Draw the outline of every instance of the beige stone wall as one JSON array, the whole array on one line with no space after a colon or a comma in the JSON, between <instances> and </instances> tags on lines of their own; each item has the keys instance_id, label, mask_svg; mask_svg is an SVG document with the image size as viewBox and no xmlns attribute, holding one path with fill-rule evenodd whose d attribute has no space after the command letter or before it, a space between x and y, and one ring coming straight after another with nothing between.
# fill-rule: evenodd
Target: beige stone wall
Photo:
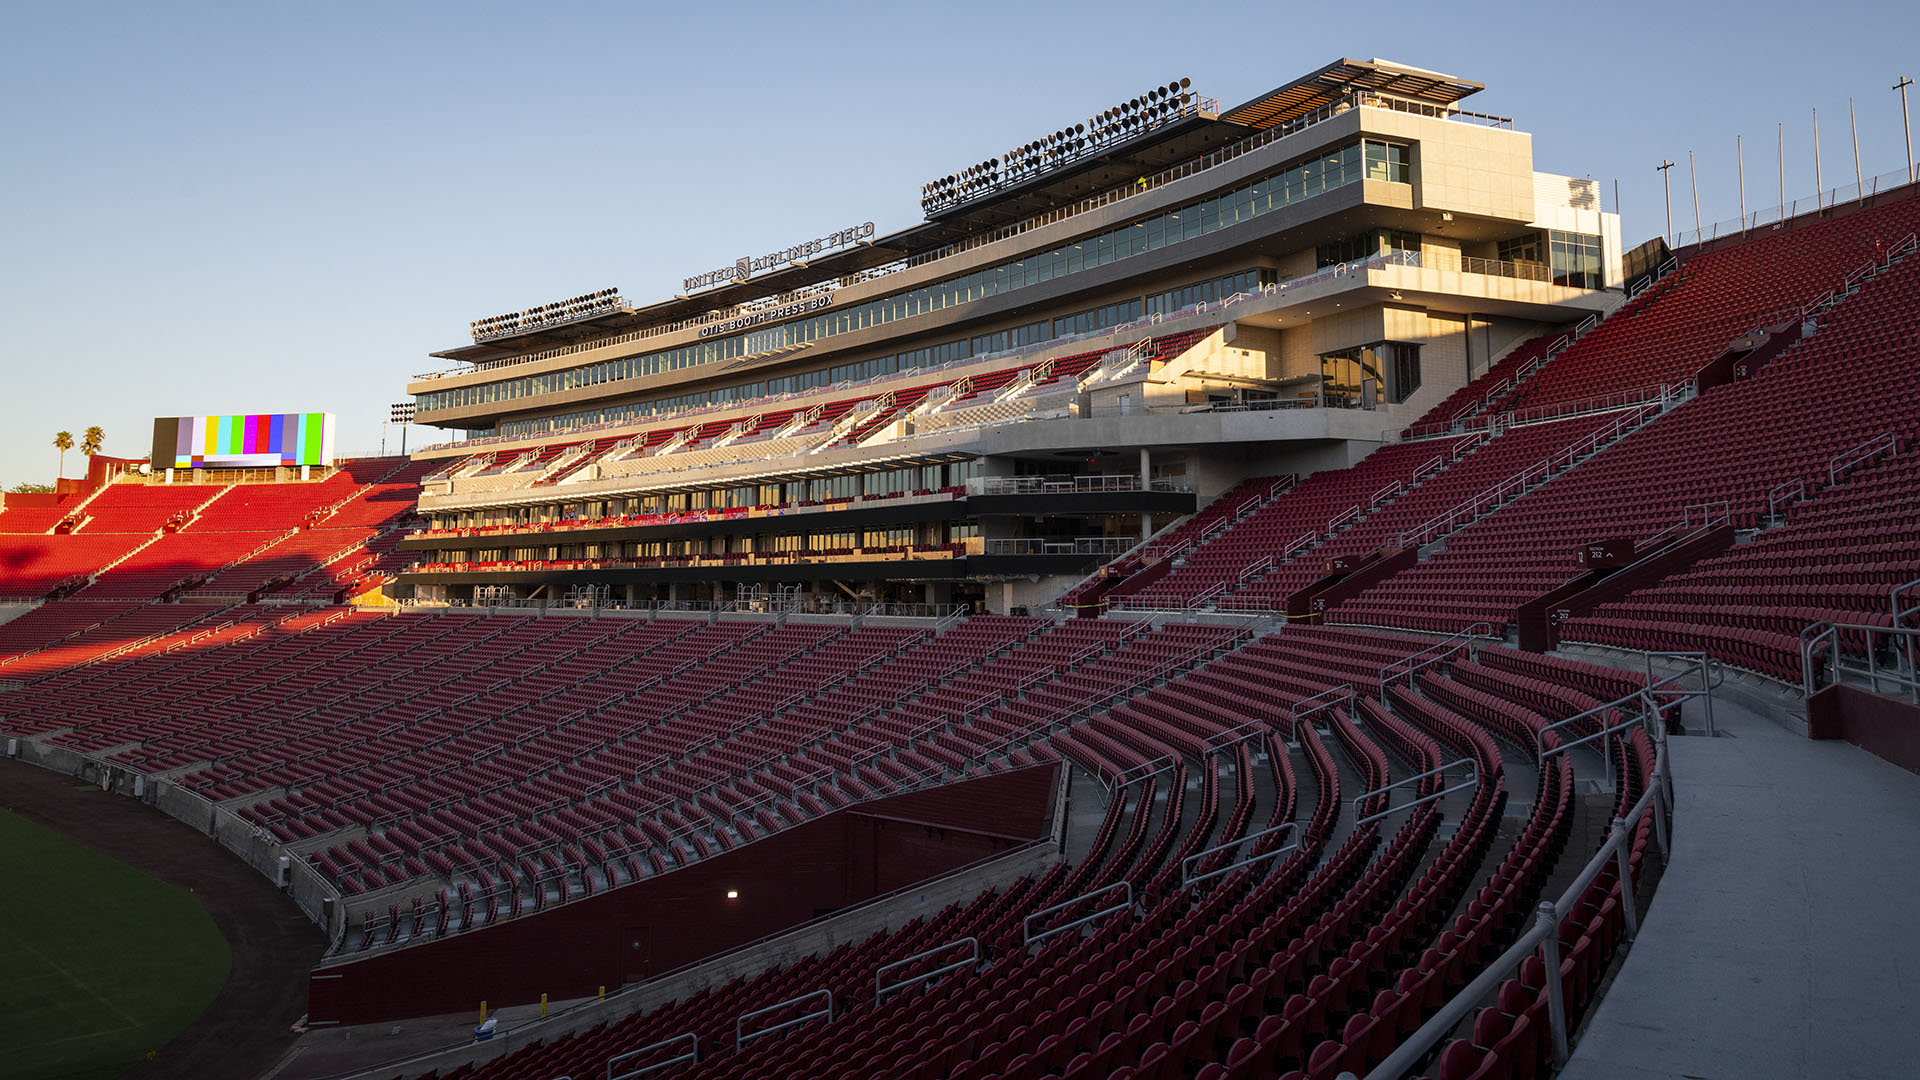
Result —
<instances>
[{"instance_id":1,"label":"beige stone wall","mask_svg":"<svg viewBox=\"0 0 1920 1080\"><path fill-rule=\"evenodd\" d=\"M1412 208L1467 214L1523 222L1536 218L1533 160L1530 133L1423 117L1377 109L1365 109L1362 123L1364 132L1414 143Z\"/></svg>"}]
</instances>

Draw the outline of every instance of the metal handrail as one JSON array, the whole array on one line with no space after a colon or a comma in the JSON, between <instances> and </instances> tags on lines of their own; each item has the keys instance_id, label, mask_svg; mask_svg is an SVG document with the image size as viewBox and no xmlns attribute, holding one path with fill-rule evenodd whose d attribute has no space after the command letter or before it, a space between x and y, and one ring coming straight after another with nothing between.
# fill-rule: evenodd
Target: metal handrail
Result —
<instances>
[{"instance_id":1,"label":"metal handrail","mask_svg":"<svg viewBox=\"0 0 1920 1080\"><path fill-rule=\"evenodd\" d=\"M1920 705L1920 669L1916 669L1916 659L1920 657L1920 628L1823 622L1810 624L1801 631L1802 690L1808 697L1817 691L1820 673L1828 673L1830 682L1837 683L1845 674L1865 679L1875 694L1883 681L1905 688L1912 702ZM1865 641L1865 666L1848 663L1842 653L1842 634ZM1890 646L1897 657L1904 657L1904 667L1882 668L1878 654L1882 644ZM1826 647L1825 658L1816 663L1815 654L1823 643Z\"/></svg>"},{"instance_id":2,"label":"metal handrail","mask_svg":"<svg viewBox=\"0 0 1920 1080\"><path fill-rule=\"evenodd\" d=\"M1863 464L1882 451L1898 454L1897 434L1889 430L1829 459L1829 486L1836 485L1843 474Z\"/></svg>"},{"instance_id":3,"label":"metal handrail","mask_svg":"<svg viewBox=\"0 0 1920 1080\"><path fill-rule=\"evenodd\" d=\"M1296 738L1301 724L1317 713L1342 706L1350 707L1355 696L1354 687L1349 683L1336 686L1296 702L1290 710Z\"/></svg>"},{"instance_id":4,"label":"metal handrail","mask_svg":"<svg viewBox=\"0 0 1920 1080\"><path fill-rule=\"evenodd\" d=\"M1463 758L1363 793L1353 799L1356 827L1439 799L1456 792L1479 785L1480 779L1476 762L1470 758ZM1389 805L1384 809L1362 815L1363 806L1370 800L1385 797L1390 804L1390 792L1435 776L1443 777L1447 771L1462 766L1466 767L1467 779L1458 784L1440 789L1397 807Z\"/></svg>"},{"instance_id":5,"label":"metal handrail","mask_svg":"<svg viewBox=\"0 0 1920 1080\"><path fill-rule=\"evenodd\" d=\"M1771 524L1779 519L1779 508L1783 505L1788 505L1805 500L1806 496L1804 479L1796 477L1773 487L1768 494L1768 520Z\"/></svg>"},{"instance_id":6,"label":"metal handrail","mask_svg":"<svg viewBox=\"0 0 1920 1080\"><path fill-rule=\"evenodd\" d=\"M1247 844L1254 843L1268 836L1289 831L1297 831L1297 823L1288 821L1246 836L1223 841L1183 859L1181 865L1181 888L1189 889L1194 885L1248 866L1298 849L1298 842L1289 844L1249 856L1229 865L1198 875L1192 875L1192 868L1210 856Z\"/></svg>"},{"instance_id":7,"label":"metal handrail","mask_svg":"<svg viewBox=\"0 0 1920 1080\"><path fill-rule=\"evenodd\" d=\"M1379 670L1378 677L1381 704L1387 704L1387 690L1394 682L1404 678L1411 685L1412 678L1420 670L1454 655L1463 649L1467 651L1470 660L1478 660L1477 641L1481 638L1499 640L1490 622L1480 621L1434 644L1384 666Z\"/></svg>"},{"instance_id":8,"label":"metal handrail","mask_svg":"<svg viewBox=\"0 0 1920 1080\"><path fill-rule=\"evenodd\" d=\"M1030 946L1055 934L1081 926L1092 921L1133 907L1133 892L1131 882L1124 879L1030 914L1023 919L1023 945ZM1057 927L1050 928L1036 935L1032 930L1033 922L1037 919L1067 909L1087 900L1112 892L1117 889L1125 891L1123 901Z\"/></svg>"},{"instance_id":9,"label":"metal handrail","mask_svg":"<svg viewBox=\"0 0 1920 1080\"><path fill-rule=\"evenodd\" d=\"M1611 861L1620 875L1625 942L1637 937L1638 911L1633 892L1629 858L1632 832L1645 815L1653 814L1663 859L1667 852L1665 839L1671 811L1668 751L1664 738L1657 738L1654 779L1626 815L1614 819L1608 838L1557 901L1539 903L1536 919L1513 944L1375 1068L1366 1073L1366 1080L1397 1080L1413 1071L1434 1047L1440 1044L1536 951L1543 951L1553 1060L1557 1068L1569 1058L1566 1013L1561 980L1558 936L1561 921L1572 912L1588 888ZM1342 1072L1339 1080L1359 1080L1353 1072Z\"/></svg>"},{"instance_id":10,"label":"metal handrail","mask_svg":"<svg viewBox=\"0 0 1920 1080\"><path fill-rule=\"evenodd\" d=\"M1162 756L1134 765L1115 774L1111 781L1096 772L1095 777L1107 791L1110 799L1112 794L1123 789L1179 767L1179 759L1171 754Z\"/></svg>"},{"instance_id":11,"label":"metal handrail","mask_svg":"<svg viewBox=\"0 0 1920 1080\"><path fill-rule=\"evenodd\" d=\"M952 971L981 962L982 952L978 937L968 936L927 949L906 958L882 966L875 971L875 999L876 1005L887 994L915 984L933 979ZM940 966L929 971L889 984L884 983L886 972L907 966L960 945L971 945L971 953L967 958Z\"/></svg>"},{"instance_id":12,"label":"metal handrail","mask_svg":"<svg viewBox=\"0 0 1920 1080\"><path fill-rule=\"evenodd\" d=\"M1716 734L1711 691L1724 684L1724 669L1720 662L1703 651L1655 651L1646 653L1647 692L1679 697L1682 701L1697 697L1704 700L1705 733L1710 737ZM1656 657L1690 660L1687 671L1656 680L1652 662ZM1673 688L1678 681L1695 670L1695 664L1700 677L1700 688Z\"/></svg>"},{"instance_id":13,"label":"metal handrail","mask_svg":"<svg viewBox=\"0 0 1920 1080\"><path fill-rule=\"evenodd\" d=\"M1261 737L1272 729L1266 721L1261 719L1254 719L1242 723L1232 728L1208 736L1203 742L1202 755L1210 755L1231 749L1244 742Z\"/></svg>"},{"instance_id":14,"label":"metal handrail","mask_svg":"<svg viewBox=\"0 0 1920 1080\"><path fill-rule=\"evenodd\" d=\"M822 1016L830 1023L834 1020L833 1005L833 996L830 989L822 988L772 1005L743 1014L736 1021L736 1052L742 1047L746 1041L793 1027ZM784 1022L748 1032L744 1030L745 1023L750 1019L778 1011L819 997L827 999L824 1010L815 1010Z\"/></svg>"},{"instance_id":15,"label":"metal handrail","mask_svg":"<svg viewBox=\"0 0 1920 1080\"><path fill-rule=\"evenodd\" d=\"M650 1044L634 1050L610 1057L607 1061L607 1080L624 1080L686 1061L699 1062L699 1042L697 1032L686 1032L679 1035ZM615 1075L614 1068L617 1063L676 1044L685 1039L691 1043L690 1051L635 1069Z\"/></svg>"},{"instance_id":16,"label":"metal handrail","mask_svg":"<svg viewBox=\"0 0 1920 1080\"><path fill-rule=\"evenodd\" d=\"M1905 620L1916 613L1920 613L1920 602L1903 609L1900 605L1900 596L1920 588L1920 577L1894 587L1889 594L1890 615L1893 627L1900 628Z\"/></svg>"}]
</instances>

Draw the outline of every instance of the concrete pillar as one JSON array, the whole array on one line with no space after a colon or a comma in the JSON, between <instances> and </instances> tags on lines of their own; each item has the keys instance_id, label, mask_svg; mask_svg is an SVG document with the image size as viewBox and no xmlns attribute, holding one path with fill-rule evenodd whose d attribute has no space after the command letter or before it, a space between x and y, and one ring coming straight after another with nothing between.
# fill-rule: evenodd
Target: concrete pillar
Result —
<instances>
[{"instance_id":1,"label":"concrete pillar","mask_svg":"<svg viewBox=\"0 0 1920 1080\"><path fill-rule=\"evenodd\" d=\"M1151 470L1150 451L1145 447L1141 447L1139 453L1140 484L1143 490L1151 490ZM1151 514L1143 511L1141 515L1141 539L1146 541L1152 534Z\"/></svg>"}]
</instances>

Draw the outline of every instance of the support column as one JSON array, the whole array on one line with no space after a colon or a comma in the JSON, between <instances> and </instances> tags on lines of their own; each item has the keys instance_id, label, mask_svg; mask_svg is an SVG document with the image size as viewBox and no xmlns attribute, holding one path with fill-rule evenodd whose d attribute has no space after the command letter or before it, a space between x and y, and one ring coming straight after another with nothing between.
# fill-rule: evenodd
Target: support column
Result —
<instances>
[{"instance_id":1,"label":"support column","mask_svg":"<svg viewBox=\"0 0 1920 1080\"><path fill-rule=\"evenodd\" d=\"M1151 470L1150 451L1145 447L1141 447L1139 453L1140 485L1143 491L1151 491ZM1141 527L1140 538L1144 541L1152 536L1152 521L1150 513L1143 510L1141 514Z\"/></svg>"}]
</instances>

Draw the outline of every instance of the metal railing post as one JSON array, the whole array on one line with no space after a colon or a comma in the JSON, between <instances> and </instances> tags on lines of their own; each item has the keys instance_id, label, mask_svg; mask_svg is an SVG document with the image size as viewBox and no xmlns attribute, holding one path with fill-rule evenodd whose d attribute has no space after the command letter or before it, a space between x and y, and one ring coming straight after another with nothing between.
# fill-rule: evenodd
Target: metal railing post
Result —
<instances>
[{"instance_id":1,"label":"metal railing post","mask_svg":"<svg viewBox=\"0 0 1920 1080\"><path fill-rule=\"evenodd\" d=\"M1624 920L1626 941L1633 941L1637 936L1639 922L1629 856L1629 847L1626 836L1627 827L1624 818L1614 817L1612 831L1618 844L1615 852L1617 871L1621 885L1621 907ZM1653 813L1658 814L1658 804L1656 799Z\"/></svg>"},{"instance_id":2,"label":"metal railing post","mask_svg":"<svg viewBox=\"0 0 1920 1080\"><path fill-rule=\"evenodd\" d=\"M1541 947L1545 969L1546 990L1548 995L1548 1014L1552 1043L1553 1061L1556 1068L1564 1067L1570 1055L1568 1042L1558 934L1558 918L1554 902L1542 900L1537 907L1537 920L1544 931Z\"/></svg>"},{"instance_id":3,"label":"metal railing post","mask_svg":"<svg viewBox=\"0 0 1920 1080\"><path fill-rule=\"evenodd\" d=\"M1653 811L1656 841L1659 848L1663 866L1668 865L1671 858L1667 816L1669 794L1660 779L1656 778L1655 782L1656 796Z\"/></svg>"},{"instance_id":4,"label":"metal railing post","mask_svg":"<svg viewBox=\"0 0 1920 1080\"><path fill-rule=\"evenodd\" d=\"M1701 679L1704 715L1707 737L1715 737L1715 726L1710 665L1711 661L1707 654L1703 652L1700 657Z\"/></svg>"}]
</instances>

